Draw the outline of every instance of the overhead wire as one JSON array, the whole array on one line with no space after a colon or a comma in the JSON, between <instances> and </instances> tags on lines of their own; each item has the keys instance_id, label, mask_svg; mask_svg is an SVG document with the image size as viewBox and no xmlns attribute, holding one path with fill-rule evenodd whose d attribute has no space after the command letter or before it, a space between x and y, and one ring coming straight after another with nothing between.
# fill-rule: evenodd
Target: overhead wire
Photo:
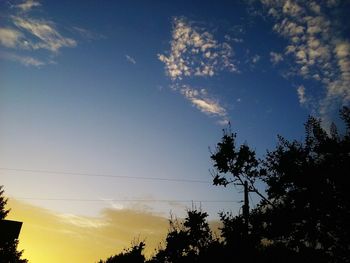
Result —
<instances>
[{"instance_id":1,"label":"overhead wire","mask_svg":"<svg viewBox=\"0 0 350 263\"><path fill-rule=\"evenodd\" d=\"M0 170L5 171L13 171L30 173L53 174L70 175L74 175L92 177L120 178L121 179L145 180L160 181L176 182L193 183L213 183L210 181L195 179L171 178L154 177L136 176L115 175L111 174L86 173L76 172L58 171L48 170L30 169L12 168L4 167L0 167ZM231 203L236 201L228 200L178 200L156 199L93 199L71 198L53 198L31 197L12 197L19 200L51 201L58 201L81 202L102 202L106 201L119 202L156 202L169 203L173 202L182 203L198 202L207 203Z\"/></svg>"},{"instance_id":2,"label":"overhead wire","mask_svg":"<svg viewBox=\"0 0 350 263\"><path fill-rule=\"evenodd\" d=\"M196 179L172 178L156 177L136 176L116 175L110 174L106 174L100 173L102 174L94 173L88 173L74 172L60 171L44 170L28 169L10 168L0 167L0 170L7 171L16 171L20 172L37 173L53 174L70 175L75 175L93 177L119 178L124 179L146 180L161 181L177 182L194 183L211 183L211 181L202 180Z\"/></svg>"},{"instance_id":3,"label":"overhead wire","mask_svg":"<svg viewBox=\"0 0 350 263\"><path fill-rule=\"evenodd\" d=\"M169 203L174 202L183 203L187 203L191 202L196 203L198 202L203 203L229 203L234 202L236 201L228 200L185 200L157 199L93 199L71 198L43 198L37 197L39 198L33 197L12 197L19 200L26 200L47 201L66 201L87 202L104 202L108 201L117 202L158 202Z\"/></svg>"}]
</instances>

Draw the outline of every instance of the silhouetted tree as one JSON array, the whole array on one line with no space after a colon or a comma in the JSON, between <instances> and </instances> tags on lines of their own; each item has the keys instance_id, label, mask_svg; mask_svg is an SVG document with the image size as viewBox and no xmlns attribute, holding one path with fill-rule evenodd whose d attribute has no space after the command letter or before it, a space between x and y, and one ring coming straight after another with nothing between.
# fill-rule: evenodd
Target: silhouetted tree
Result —
<instances>
[{"instance_id":1,"label":"silhouetted tree","mask_svg":"<svg viewBox=\"0 0 350 263\"><path fill-rule=\"evenodd\" d=\"M212 235L209 225L206 219L208 214L199 210L194 209L187 211L187 215L184 221L180 222L176 219L171 218L169 221L170 229L167 235L166 240L165 248L159 249L150 262L171 262L175 263L186 262L199 262L200 256L210 245L214 241Z\"/></svg>"},{"instance_id":2,"label":"silhouetted tree","mask_svg":"<svg viewBox=\"0 0 350 263\"><path fill-rule=\"evenodd\" d=\"M114 256L109 257L106 261L100 260L99 263L141 263L145 262L145 258L143 254L142 253L144 249L146 243L142 242L137 243L139 244L135 244L129 249L125 250L122 252Z\"/></svg>"},{"instance_id":3,"label":"silhouetted tree","mask_svg":"<svg viewBox=\"0 0 350 263\"><path fill-rule=\"evenodd\" d=\"M18 244L18 240L16 239L12 241L0 241L0 263L25 263L28 261L25 259L21 259L23 251L18 251L17 248ZM4 197L4 193L3 186L0 186L0 220L4 220L8 214L10 210L6 210L6 206L8 199Z\"/></svg>"},{"instance_id":4,"label":"silhouetted tree","mask_svg":"<svg viewBox=\"0 0 350 263\"><path fill-rule=\"evenodd\" d=\"M263 199L268 202L267 198L259 192L255 185L255 181L266 173L265 169L261 167L261 160L256 157L256 153L247 144L243 144L238 147L236 145L236 134L231 132L231 127L223 130L223 136L221 140L217 145L214 153L211 154L211 158L215 169L213 173L213 185L220 185L225 187L229 184L234 183L239 183L243 185L245 180L250 183L249 190L255 192Z\"/></svg>"},{"instance_id":5,"label":"silhouetted tree","mask_svg":"<svg viewBox=\"0 0 350 263\"><path fill-rule=\"evenodd\" d=\"M4 197L4 191L3 186L0 185L0 220L6 219L4 218L6 217L10 210L6 210L6 207L5 209L8 199Z\"/></svg>"},{"instance_id":6,"label":"silhouetted tree","mask_svg":"<svg viewBox=\"0 0 350 263\"><path fill-rule=\"evenodd\" d=\"M341 111L341 116L347 129L342 136L338 134L336 126L332 124L329 132L322 128L321 121L311 116L306 124L306 135L305 142L289 141L280 136L278 145L275 150L268 153L264 163L267 171L266 175L262 177L268 186L267 191L269 198L275 207L263 206L263 213L259 213L259 223L264 222L264 233L270 239L282 243L287 247L293 250L302 252L315 260L315 254L324 261L326 259L330 262L350 262L350 200L349 191L350 183L349 179L350 163L350 109L345 107Z\"/></svg>"},{"instance_id":7,"label":"silhouetted tree","mask_svg":"<svg viewBox=\"0 0 350 263\"><path fill-rule=\"evenodd\" d=\"M344 134L340 136L335 124L331 125L329 132L324 129L320 120L310 117L305 126L306 130L305 142L289 141L279 135L279 142L275 150L268 152L265 160L258 160L255 156L255 152L245 144L237 148L235 144L236 135L225 130L223 137L212 156L216 170L213 180L214 185L226 185L232 182L246 180L250 182L253 191L258 192L254 185L256 179L263 180L267 186L267 198L260 194L263 198L260 204L250 213L250 249L260 252L261 258L284 258L289 262L299 261L304 262L316 261L321 262L350 262L350 198L349 194L350 148L350 108L344 107L340 112L346 128ZM221 216L224 224L223 233L226 242L239 246L241 216L233 217ZM234 175L228 180L227 174Z\"/></svg>"}]
</instances>

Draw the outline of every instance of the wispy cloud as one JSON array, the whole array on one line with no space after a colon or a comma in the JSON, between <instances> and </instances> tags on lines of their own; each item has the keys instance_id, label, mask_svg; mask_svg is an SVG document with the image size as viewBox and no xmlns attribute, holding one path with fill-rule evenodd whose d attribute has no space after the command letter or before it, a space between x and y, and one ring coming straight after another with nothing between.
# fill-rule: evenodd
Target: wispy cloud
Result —
<instances>
[{"instance_id":1,"label":"wispy cloud","mask_svg":"<svg viewBox=\"0 0 350 263\"><path fill-rule=\"evenodd\" d=\"M19 4L13 6L11 10L12 14L8 14L7 25L3 27L0 27L0 45L5 49L12 49L12 52L4 51L1 58L19 62L24 65L29 66L41 66L52 63L50 62L43 62L43 60L52 61L52 57L56 56L62 48L71 48L77 46L77 40L65 36L57 29L57 25L53 21L42 18L33 17L31 12L33 8L41 6L40 1L30 0L26 0ZM40 59L34 57L38 55L37 50L45 50L49 52L45 59ZM21 54L17 54L18 50L21 50ZM28 55L23 55L24 51ZM45 53L41 52L41 56Z\"/></svg>"},{"instance_id":2,"label":"wispy cloud","mask_svg":"<svg viewBox=\"0 0 350 263\"><path fill-rule=\"evenodd\" d=\"M172 89L178 92L182 95L189 101L190 101L192 105L205 114L211 116L219 117L220 119L219 123L224 124L228 124L228 115L226 109L220 104L219 100L215 99L213 96L209 95L207 90L202 88L198 89L192 87L186 84L180 85L172 85Z\"/></svg>"},{"instance_id":3,"label":"wispy cloud","mask_svg":"<svg viewBox=\"0 0 350 263\"><path fill-rule=\"evenodd\" d=\"M29 45L34 49L39 49L41 48L49 50L53 52L57 52L63 47L75 47L78 43L73 39L64 37L56 30L53 22L46 20L39 20L27 18L13 17L13 21L16 26L26 32L31 34L40 40L36 42L32 41Z\"/></svg>"},{"instance_id":4,"label":"wispy cloud","mask_svg":"<svg viewBox=\"0 0 350 263\"><path fill-rule=\"evenodd\" d=\"M294 62L294 74L301 76L305 79L314 80L317 85L324 88L326 92L325 96L319 95L314 101L318 101L318 109L319 113L325 114L327 111L326 107L335 103L348 103L350 100L350 41L341 35L340 23L334 17L331 19L325 10L330 7L333 9L337 8L338 1L309 1L287 0L282 1L266 0L261 1L267 9L268 14L274 19L275 23L273 30L289 41L285 48L284 55L293 58ZM305 104L310 100L303 100L307 88L303 87L297 89L300 103ZM276 54L271 52L271 61L275 64L281 61L282 56Z\"/></svg>"},{"instance_id":5,"label":"wispy cloud","mask_svg":"<svg viewBox=\"0 0 350 263\"><path fill-rule=\"evenodd\" d=\"M91 41L92 40L97 40L107 38L102 34L100 34L87 29L80 26L73 26L71 29L72 32L76 35L76 34L80 35L83 39Z\"/></svg>"},{"instance_id":6,"label":"wispy cloud","mask_svg":"<svg viewBox=\"0 0 350 263\"><path fill-rule=\"evenodd\" d=\"M261 57L260 56L256 54L256 55L253 56L251 62L254 64L258 63L260 61Z\"/></svg>"},{"instance_id":7,"label":"wispy cloud","mask_svg":"<svg viewBox=\"0 0 350 263\"><path fill-rule=\"evenodd\" d=\"M302 85L301 85L297 88L297 92L300 104L302 105L306 103L307 101L307 100L305 92L305 87Z\"/></svg>"},{"instance_id":8,"label":"wispy cloud","mask_svg":"<svg viewBox=\"0 0 350 263\"><path fill-rule=\"evenodd\" d=\"M271 52L270 53L270 60L274 65L279 63L279 62L283 61L283 55L281 53Z\"/></svg>"},{"instance_id":9,"label":"wispy cloud","mask_svg":"<svg viewBox=\"0 0 350 263\"><path fill-rule=\"evenodd\" d=\"M243 38L237 37L233 37L229 35L225 35L225 39L228 41L236 43L242 43L244 42Z\"/></svg>"},{"instance_id":10,"label":"wispy cloud","mask_svg":"<svg viewBox=\"0 0 350 263\"><path fill-rule=\"evenodd\" d=\"M9 60L13 61L18 62L25 66L33 66L37 67L44 66L46 63L40 60L33 57L27 56L18 55L14 53L6 52L0 52L0 58Z\"/></svg>"},{"instance_id":11,"label":"wispy cloud","mask_svg":"<svg viewBox=\"0 0 350 263\"><path fill-rule=\"evenodd\" d=\"M0 44L8 48L14 48L18 47L22 45L21 40L22 42L23 35L21 32L15 29L11 28L0 28Z\"/></svg>"},{"instance_id":12,"label":"wispy cloud","mask_svg":"<svg viewBox=\"0 0 350 263\"><path fill-rule=\"evenodd\" d=\"M15 7L20 9L21 11L26 12L30 10L34 7L37 7L41 5L40 2L33 0L27 0L22 3L15 6Z\"/></svg>"},{"instance_id":13,"label":"wispy cloud","mask_svg":"<svg viewBox=\"0 0 350 263\"><path fill-rule=\"evenodd\" d=\"M136 60L132 57L126 54L125 56L126 60L132 64L136 64Z\"/></svg>"},{"instance_id":14,"label":"wispy cloud","mask_svg":"<svg viewBox=\"0 0 350 263\"><path fill-rule=\"evenodd\" d=\"M74 215L75 214L59 214L58 217L64 222L73 225L77 227L84 228L100 228L108 225L109 224L105 221L101 219L97 218L92 218Z\"/></svg>"},{"instance_id":15,"label":"wispy cloud","mask_svg":"<svg viewBox=\"0 0 350 263\"><path fill-rule=\"evenodd\" d=\"M236 72L237 68L233 61L233 52L231 46L225 42L221 43L217 41L211 33L203 28L197 26L183 18L174 18L173 23L173 28L170 53L162 54L158 54L158 59L165 64L166 73L172 80L183 79L184 77L199 76L214 76L218 71L225 70Z\"/></svg>"}]
</instances>

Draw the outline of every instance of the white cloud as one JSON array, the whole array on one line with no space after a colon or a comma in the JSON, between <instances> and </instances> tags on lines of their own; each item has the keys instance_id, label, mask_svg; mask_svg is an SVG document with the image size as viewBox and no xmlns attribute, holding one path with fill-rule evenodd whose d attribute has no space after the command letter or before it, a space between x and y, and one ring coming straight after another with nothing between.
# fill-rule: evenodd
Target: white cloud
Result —
<instances>
[{"instance_id":1,"label":"white cloud","mask_svg":"<svg viewBox=\"0 0 350 263\"><path fill-rule=\"evenodd\" d=\"M218 123L223 125L228 123L228 115L226 110L217 99L210 95L206 89L195 89L188 85L182 83L185 78L194 77L213 77L220 71L238 72L236 65L233 62L233 51L231 46L225 42L220 42L214 38L214 35L204 28L194 25L194 23L182 18L174 18L173 23L172 38L170 51L163 54L158 54L158 59L164 63L166 73L172 81L172 89L184 96L193 106L208 116L214 116L220 119ZM228 41L235 42L242 42L241 39L232 39L227 35L223 37ZM257 56L253 60L255 64L261 58Z\"/></svg>"},{"instance_id":2,"label":"white cloud","mask_svg":"<svg viewBox=\"0 0 350 263\"><path fill-rule=\"evenodd\" d=\"M252 63L255 64L259 61L261 57L258 55L254 55L252 59Z\"/></svg>"},{"instance_id":3,"label":"white cloud","mask_svg":"<svg viewBox=\"0 0 350 263\"><path fill-rule=\"evenodd\" d=\"M136 64L136 60L132 57L128 55L125 55L126 60L131 63L134 64Z\"/></svg>"},{"instance_id":4,"label":"white cloud","mask_svg":"<svg viewBox=\"0 0 350 263\"><path fill-rule=\"evenodd\" d=\"M220 105L219 101L215 99L209 95L206 89L197 89L193 88L188 85L172 85L173 90L177 91L181 94L188 100L198 109L202 112L210 116L215 116L220 117L222 123L227 123L228 119L226 109L221 105Z\"/></svg>"},{"instance_id":5,"label":"white cloud","mask_svg":"<svg viewBox=\"0 0 350 263\"><path fill-rule=\"evenodd\" d=\"M309 6L312 11L317 14L319 14L321 12L321 8L320 5L315 2L313 2L313 1L309 3Z\"/></svg>"},{"instance_id":6,"label":"white cloud","mask_svg":"<svg viewBox=\"0 0 350 263\"><path fill-rule=\"evenodd\" d=\"M23 37L22 33L17 30L10 28L0 28L0 44L8 48L15 48L19 46L20 46L22 37Z\"/></svg>"},{"instance_id":7,"label":"white cloud","mask_svg":"<svg viewBox=\"0 0 350 263\"><path fill-rule=\"evenodd\" d=\"M330 96L338 96L345 97L345 101L350 101L350 42L348 41L340 41L335 44L335 49L334 51L337 58L337 62L340 76L334 81L330 83L328 92Z\"/></svg>"},{"instance_id":8,"label":"white cloud","mask_svg":"<svg viewBox=\"0 0 350 263\"><path fill-rule=\"evenodd\" d=\"M302 12L302 8L294 1L290 0L286 0L283 6L283 13L284 13L288 14L292 16L298 16Z\"/></svg>"},{"instance_id":9,"label":"white cloud","mask_svg":"<svg viewBox=\"0 0 350 263\"><path fill-rule=\"evenodd\" d=\"M299 97L299 102L302 106L303 105L307 102L307 100L305 92L305 87L302 85L300 85L297 89L298 99Z\"/></svg>"},{"instance_id":10,"label":"white cloud","mask_svg":"<svg viewBox=\"0 0 350 263\"><path fill-rule=\"evenodd\" d=\"M237 69L233 62L233 52L231 46L225 42L221 43L218 42L211 33L202 28L194 26L192 23L182 18L175 18L173 22L173 28L171 44L171 48L169 54L158 54L158 59L164 63L167 75L173 80L180 80L185 77L196 76L214 76L218 71L227 70L236 73Z\"/></svg>"},{"instance_id":11,"label":"white cloud","mask_svg":"<svg viewBox=\"0 0 350 263\"><path fill-rule=\"evenodd\" d=\"M297 74L306 79L312 79L317 82L318 87L324 88L326 92L310 93L307 100L305 94L307 90L304 86L300 86L297 90L300 103L305 104L316 101L317 103L313 103L321 115L328 111L326 107L333 107L333 104L346 103L350 102L350 43L348 39L341 38L341 31L339 28L340 22L331 19L325 9L330 7L335 8L338 1L330 1L326 2L314 1L284 0L285 1L262 0L262 3L267 7L269 15L274 19L275 24L273 29L289 42L285 49L284 56L291 56L294 60L294 66L290 75ZM270 57L273 63L278 60L276 55L271 52ZM309 98L312 93L313 98Z\"/></svg>"},{"instance_id":12,"label":"white cloud","mask_svg":"<svg viewBox=\"0 0 350 263\"><path fill-rule=\"evenodd\" d=\"M75 47L78 43L73 39L64 37L55 29L54 25L51 21L41 20L37 20L29 18L22 18L18 17L13 17L14 24L19 28L31 34L36 37L40 41L34 42L30 44L33 49L39 49L41 48L49 50L55 53L59 51L60 48L65 47Z\"/></svg>"},{"instance_id":13,"label":"white cloud","mask_svg":"<svg viewBox=\"0 0 350 263\"><path fill-rule=\"evenodd\" d=\"M206 98L205 99L199 98L189 98L194 105L203 112L205 113L217 115L222 116L226 112L224 108L222 107L216 102Z\"/></svg>"},{"instance_id":14,"label":"white cloud","mask_svg":"<svg viewBox=\"0 0 350 263\"><path fill-rule=\"evenodd\" d=\"M16 7L20 9L24 12L28 12L29 11L34 7L40 6L41 5L40 2L33 0L25 0L27 1L22 1L24 2L15 6Z\"/></svg>"},{"instance_id":15,"label":"white cloud","mask_svg":"<svg viewBox=\"0 0 350 263\"><path fill-rule=\"evenodd\" d=\"M342 41L344 42L339 42L336 44L335 51L337 56L341 59L345 58L350 56L350 47L349 42Z\"/></svg>"},{"instance_id":16,"label":"white cloud","mask_svg":"<svg viewBox=\"0 0 350 263\"><path fill-rule=\"evenodd\" d=\"M34 18L31 11L34 7L42 6L40 2L35 0L25 0L18 4L12 6L11 12L7 17L7 25L3 27L0 27L0 45L8 49L14 49L10 52L2 53L2 58L18 62L27 66L34 66L38 67L49 64L54 64L53 57L57 55L62 48L67 47L75 47L77 44L76 40L63 36L61 32L59 32L56 25L53 21L40 18ZM40 52L41 59L35 58L39 53L37 51L42 49L47 50L50 54L46 55L45 62L42 59L45 54L44 52ZM17 50L21 50L21 53L14 53L19 51ZM83 34L81 28L80 33ZM84 31L86 34L88 31Z\"/></svg>"},{"instance_id":17,"label":"white cloud","mask_svg":"<svg viewBox=\"0 0 350 263\"><path fill-rule=\"evenodd\" d=\"M9 60L21 63L22 65L29 66L33 66L37 67L44 66L46 63L42 61L32 57L28 56L23 56L12 53L2 52L0 54L0 58Z\"/></svg>"},{"instance_id":18,"label":"white cloud","mask_svg":"<svg viewBox=\"0 0 350 263\"><path fill-rule=\"evenodd\" d=\"M270 60L274 65L279 63L279 62L283 61L283 55L281 53L271 52L270 53Z\"/></svg>"}]
</instances>

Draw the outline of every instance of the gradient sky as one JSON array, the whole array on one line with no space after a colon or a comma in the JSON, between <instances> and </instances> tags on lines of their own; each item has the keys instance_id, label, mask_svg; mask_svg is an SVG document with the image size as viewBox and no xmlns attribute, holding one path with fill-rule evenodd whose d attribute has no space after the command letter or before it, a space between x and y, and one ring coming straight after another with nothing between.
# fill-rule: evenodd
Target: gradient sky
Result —
<instances>
[{"instance_id":1,"label":"gradient sky","mask_svg":"<svg viewBox=\"0 0 350 263\"><path fill-rule=\"evenodd\" d=\"M183 216L187 207L202 207L214 221L219 211L228 210L238 213L242 196L240 189L215 187L211 185L209 147L214 148L229 121L237 134L239 143L248 142L260 156L274 147L278 133L289 139L302 139L304 130L303 124L310 113L329 123L334 120L340 105L350 105L350 25L349 21L350 1L325 0L321 1L272 0L252 1L80 1L27 0L23 1L0 0L0 181L13 204L11 218L24 221L21 237L26 256L36 262L45 262L38 240L33 228L42 224L43 240L48 236L48 230L57 228L56 221L72 224L72 218L89 221L91 225L82 223L89 231L76 231L60 225L63 229L55 242L63 244L65 230L79 238L83 244L94 230L108 238L105 225L119 225L108 217L115 213L134 218L134 213L140 213L150 219L168 217L170 211L179 216ZM75 254L76 262L96 261L99 257L106 257L114 251L102 248L93 255L82 258ZM133 229L140 229L130 225L121 244L117 239L115 249L129 245L131 236L137 236ZM42 214L44 224L35 214ZM67 261L58 257L57 262Z\"/></svg>"}]
</instances>

